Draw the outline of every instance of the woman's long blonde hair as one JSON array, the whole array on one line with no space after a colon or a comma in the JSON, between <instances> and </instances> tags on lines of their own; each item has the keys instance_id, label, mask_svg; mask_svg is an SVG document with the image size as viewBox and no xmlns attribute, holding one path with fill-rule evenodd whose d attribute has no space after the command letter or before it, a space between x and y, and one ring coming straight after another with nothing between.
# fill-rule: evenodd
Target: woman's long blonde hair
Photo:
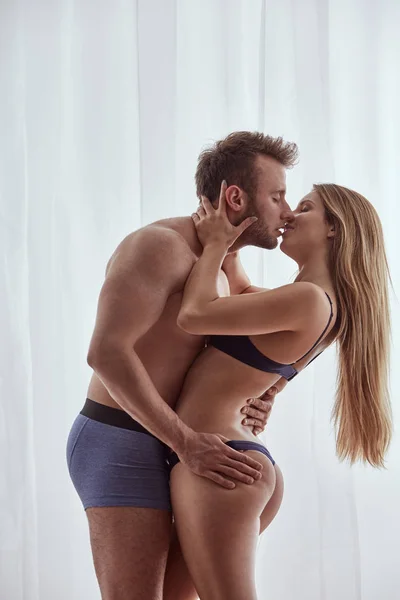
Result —
<instances>
[{"instance_id":1,"label":"woman's long blonde hair","mask_svg":"<svg viewBox=\"0 0 400 600\"><path fill-rule=\"evenodd\" d=\"M335 425L337 454L341 460L349 459L351 464L360 459L376 467L384 467L384 458L392 437L392 416L388 390L390 339L390 312L388 294L388 285L390 278L384 243L382 226L376 211L369 201L354 191L335 184L318 184L313 187L322 200L325 208L327 221L334 226L335 230L329 257L331 275L337 298L337 339L339 352L339 365L336 396L332 417Z\"/></svg>"}]
</instances>

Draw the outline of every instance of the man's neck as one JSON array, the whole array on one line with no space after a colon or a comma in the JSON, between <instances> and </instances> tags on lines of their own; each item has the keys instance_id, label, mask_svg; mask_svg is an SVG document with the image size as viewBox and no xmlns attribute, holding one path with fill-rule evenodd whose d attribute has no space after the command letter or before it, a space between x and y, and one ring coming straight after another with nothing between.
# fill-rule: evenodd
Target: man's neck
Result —
<instances>
[{"instance_id":1,"label":"man's neck","mask_svg":"<svg viewBox=\"0 0 400 600\"><path fill-rule=\"evenodd\" d=\"M186 241L194 254L198 257L202 255L203 248L198 238L194 224L192 219L189 215L184 217L175 217L163 220L157 223L170 227L179 233Z\"/></svg>"}]
</instances>

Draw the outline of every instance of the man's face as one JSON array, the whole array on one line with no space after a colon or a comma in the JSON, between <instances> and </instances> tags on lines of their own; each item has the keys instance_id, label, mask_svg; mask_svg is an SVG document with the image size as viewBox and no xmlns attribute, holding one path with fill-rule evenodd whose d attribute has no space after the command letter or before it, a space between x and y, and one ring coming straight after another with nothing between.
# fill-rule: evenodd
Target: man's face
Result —
<instances>
[{"instance_id":1,"label":"man's face","mask_svg":"<svg viewBox=\"0 0 400 600\"><path fill-rule=\"evenodd\" d=\"M278 244L278 239L281 233L278 229L283 227L287 218L293 214L285 199L286 189L286 171L284 167L272 157L264 156L258 156L255 163L255 167L258 174L258 181L257 190L254 198L249 198L249 203L246 216L257 216L258 220L247 229L245 231L241 237L240 240L243 245L252 245L267 249L274 249Z\"/></svg>"}]
</instances>

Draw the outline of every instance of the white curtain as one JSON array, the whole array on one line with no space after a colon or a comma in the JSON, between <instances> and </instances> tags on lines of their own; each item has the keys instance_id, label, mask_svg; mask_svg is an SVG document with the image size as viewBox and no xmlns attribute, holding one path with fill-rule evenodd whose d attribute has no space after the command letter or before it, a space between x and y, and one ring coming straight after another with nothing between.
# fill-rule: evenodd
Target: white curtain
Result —
<instances>
[{"instance_id":1,"label":"white curtain","mask_svg":"<svg viewBox=\"0 0 400 600\"><path fill-rule=\"evenodd\" d=\"M190 214L196 204L193 179L198 153L206 144L238 129L259 130L298 142L302 160L288 178L288 199L293 207L314 182L333 181L356 189L372 200L382 219L395 291L399 294L400 84L400 3L396 0L42 0L0 0L0 321L1 325L0 386L0 600L94 600L100 598L92 566L86 518L68 476L65 461L65 443L71 423L83 404L90 375L86 354L94 322L97 299L107 259L122 238L137 227L163 217ZM394 437L385 472L359 466L352 469L336 460L330 415L335 382L335 352L332 348L278 396L265 439L285 474L286 492L280 514L259 542L257 581L260 600L397 600L400 587L400 470L398 434ZM296 266L282 253L245 249L243 259L254 282L272 287L289 282ZM393 341L391 388L395 420L399 424L400 313L398 300L392 293Z\"/></svg>"}]
</instances>

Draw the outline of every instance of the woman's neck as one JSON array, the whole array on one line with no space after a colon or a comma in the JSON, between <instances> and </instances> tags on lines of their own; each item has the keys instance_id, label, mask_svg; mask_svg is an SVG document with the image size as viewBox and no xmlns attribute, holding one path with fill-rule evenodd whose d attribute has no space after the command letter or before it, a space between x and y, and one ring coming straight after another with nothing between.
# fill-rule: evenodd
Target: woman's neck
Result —
<instances>
[{"instance_id":1,"label":"woman's neck","mask_svg":"<svg viewBox=\"0 0 400 600\"><path fill-rule=\"evenodd\" d=\"M324 257L320 257L314 256L299 266L299 272L294 282L310 282L320 286L324 289L333 287L332 280L326 260Z\"/></svg>"}]
</instances>

